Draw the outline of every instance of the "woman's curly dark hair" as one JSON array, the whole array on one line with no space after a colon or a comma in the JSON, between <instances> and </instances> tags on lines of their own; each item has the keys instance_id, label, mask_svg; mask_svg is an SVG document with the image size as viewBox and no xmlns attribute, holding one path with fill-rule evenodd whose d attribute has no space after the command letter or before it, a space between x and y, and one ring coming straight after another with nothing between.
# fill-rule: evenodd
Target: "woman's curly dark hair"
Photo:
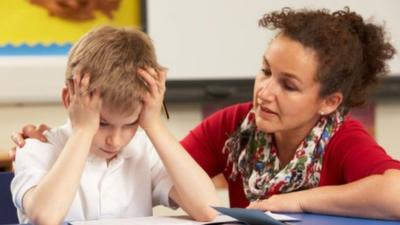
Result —
<instances>
[{"instance_id":1,"label":"woman's curly dark hair","mask_svg":"<svg viewBox=\"0 0 400 225\"><path fill-rule=\"evenodd\" d=\"M347 6L343 10L336 11L331 13L327 9L315 10L310 10L304 9L297 11L288 8L284 8L280 11L275 11L264 15L260 20L258 25L270 29L278 29L280 34L299 42L306 47L313 49L317 54L319 62L319 66L316 78L321 84L320 96L324 97L337 91L343 92L343 101L341 106L345 109L361 105L365 102L370 92L379 82L380 78L387 74L388 70L386 60L392 58L395 53L395 49L385 38L385 32L383 27L375 24L365 22L361 16L351 11Z\"/></svg>"}]
</instances>

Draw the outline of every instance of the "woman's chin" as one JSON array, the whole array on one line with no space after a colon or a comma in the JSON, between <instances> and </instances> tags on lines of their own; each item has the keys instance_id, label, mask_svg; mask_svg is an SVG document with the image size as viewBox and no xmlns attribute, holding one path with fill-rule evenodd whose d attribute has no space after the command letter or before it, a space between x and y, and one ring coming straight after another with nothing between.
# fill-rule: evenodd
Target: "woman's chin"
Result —
<instances>
[{"instance_id":1,"label":"woman's chin","mask_svg":"<svg viewBox=\"0 0 400 225\"><path fill-rule=\"evenodd\" d=\"M272 121L268 120L266 120L257 116L256 117L256 123L257 129L262 131L266 133L274 133L276 130L276 126Z\"/></svg>"}]
</instances>

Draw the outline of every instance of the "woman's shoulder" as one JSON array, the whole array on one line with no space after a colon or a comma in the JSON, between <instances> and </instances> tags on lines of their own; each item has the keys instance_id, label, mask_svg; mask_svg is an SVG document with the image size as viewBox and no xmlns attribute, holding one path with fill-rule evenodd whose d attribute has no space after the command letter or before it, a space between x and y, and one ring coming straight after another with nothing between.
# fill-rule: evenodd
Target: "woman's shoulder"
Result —
<instances>
[{"instance_id":1,"label":"woman's shoulder","mask_svg":"<svg viewBox=\"0 0 400 225\"><path fill-rule=\"evenodd\" d=\"M351 137L353 138L357 137L362 138L373 138L364 125L358 120L350 116L345 118L342 125L339 129L335 135L335 136L343 138L347 138Z\"/></svg>"},{"instance_id":2,"label":"woman's shoulder","mask_svg":"<svg viewBox=\"0 0 400 225\"><path fill-rule=\"evenodd\" d=\"M365 126L359 121L351 117L346 117L343 123L339 129L334 135L330 141L328 149L335 149L335 151L349 151L347 150L355 151L353 150L361 151L375 149L383 150L382 147L377 144L374 137L370 134Z\"/></svg>"}]
</instances>

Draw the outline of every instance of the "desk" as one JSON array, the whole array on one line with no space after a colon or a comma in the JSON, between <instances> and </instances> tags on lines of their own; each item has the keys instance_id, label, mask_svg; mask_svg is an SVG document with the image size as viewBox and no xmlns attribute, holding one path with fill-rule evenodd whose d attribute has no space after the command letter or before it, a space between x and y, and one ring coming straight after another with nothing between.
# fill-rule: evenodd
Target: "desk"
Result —
<instances>
[{"instance_id":1,"label":"desk","mask_svg":"<svg viewBox=\"0 0 400 225\"><path fill-rule=\"evenodd\" d=\"M287 214L291 216L292 216L301 220L302 221L296 222L290 222L290 224L297 225L400 225L400 221L377 220L357 218L346 217L334 216L314 214Z\"/></svg>"},{"instance_id":2,"label":"desk","mask_svg":"<svg viewBox=\"0 0 400 225\"><path fill-rule=\"evenodd\" d=\"M288 224L295 225L400 225L400 220L398 221L380 220L376 220L356 218L346 217L334 216L314 214L287 214L291 216L292 216L301 220L302 221L295 222L291 222ZM203 224L201 223L197 222L193 221L193 225ZM68 223L64 223L61 225L68 225ZM187 222L184 224L188 224ZM138 220L140 220L139 217ZM162 225L162 223L159 224Z\"/></svg>"}]
</instances>

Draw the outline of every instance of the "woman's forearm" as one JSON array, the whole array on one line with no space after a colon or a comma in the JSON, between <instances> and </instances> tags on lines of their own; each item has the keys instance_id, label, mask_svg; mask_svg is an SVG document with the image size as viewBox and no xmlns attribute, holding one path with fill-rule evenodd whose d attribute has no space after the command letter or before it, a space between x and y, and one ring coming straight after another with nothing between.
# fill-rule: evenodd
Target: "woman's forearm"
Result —
<instances>
[{"instance_id":1,"label":"woman's forearm","mask_svg":"<svg viewBox=\"0 0 400 225\"><path fill-rule=\"evenodd\" d=\"M354 182L338 186L325 186L299 192L301 195L300 205L301 203L303 210L310 212L350 216L384 219L400 219L400 170L388 170L382 175L373 175Z\"/></svg>"},{"instance_id":2,"label":"woman's forearm","mask_svg":"<svg viewBox=\"0 0 400 225\"><path fill-rule=\"evenodd\" d=\"M93 134L82 131L77 131L72 133L72 134L56 161L50 170L36 187L27 192L24 197L23 202L25 212L30 219L36 224L57 224L61 222L68 211L76 193L84 167L90 148Z\"/></svg>"},{"instance_id":3,"label":"woman's forearm","mask_svg":"<svg viewBox=\"0 0 400 225\"><path fill-rule=\"evenodd\" d=\"M172 180L179 199L175 199L185 211L197 220L211 220L216 216L216 212L209 206L214 205L218 205L218 198L213 183L205 172L184 149L164 124L160 122L155 127L147 128L146 132L156 149L166 168L166 169ZM169 196L174 197L174 195Z\"/></svg>"}]
</instances>

